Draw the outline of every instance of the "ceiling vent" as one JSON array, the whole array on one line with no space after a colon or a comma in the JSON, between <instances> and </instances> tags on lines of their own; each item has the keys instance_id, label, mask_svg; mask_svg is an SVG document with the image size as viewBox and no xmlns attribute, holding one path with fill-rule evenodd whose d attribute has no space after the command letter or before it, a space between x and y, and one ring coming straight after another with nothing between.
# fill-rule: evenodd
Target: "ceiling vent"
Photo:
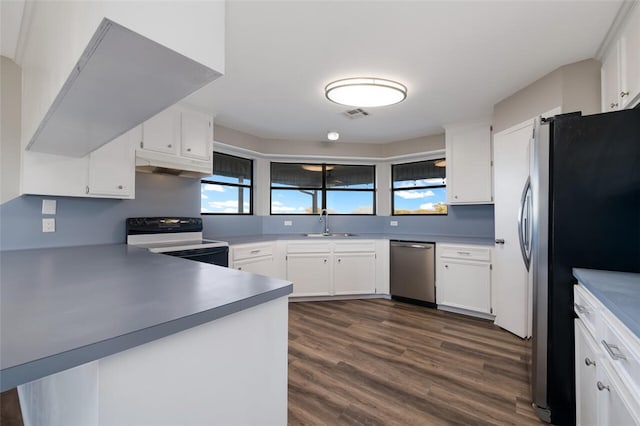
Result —
<instances>
[{"instance_id":1,"label":"ceiling vent","mask_svg":"<svg viewBox=\"0 0 640 426\"><path fill-rule=\"evenodd\" d=\"M355 119L362 118L366 117L370 115L370 113L366 111L361 108L355 108L357 109L348 110L343 113L344 115L350 119Z\"/></svg>"}]
</instances>

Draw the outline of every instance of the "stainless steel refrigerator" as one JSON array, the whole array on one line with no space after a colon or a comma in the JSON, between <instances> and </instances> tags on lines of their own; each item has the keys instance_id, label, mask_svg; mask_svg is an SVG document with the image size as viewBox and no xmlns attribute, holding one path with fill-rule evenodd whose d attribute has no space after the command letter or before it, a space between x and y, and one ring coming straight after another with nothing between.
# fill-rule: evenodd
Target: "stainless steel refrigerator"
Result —
<instances>
[{"instance_id":1,"label":"stainless steel refrigerator","mask_svg":"<svg viewBox=\"0 0 640 426\"><path fill-rule=\"evenodd\" d=\"M559 425L575 425L575 399L573 309L573 285L572 268L577 267L618 271L640 272L640 108L629 110L584 116L578 113L560 115L547 119L541 119L535 129L534 141L534 165L531 177L531 213L532 235L531 256L533 272L532 395L535 409L541 419Z\"/></svg>"}]
</instances>

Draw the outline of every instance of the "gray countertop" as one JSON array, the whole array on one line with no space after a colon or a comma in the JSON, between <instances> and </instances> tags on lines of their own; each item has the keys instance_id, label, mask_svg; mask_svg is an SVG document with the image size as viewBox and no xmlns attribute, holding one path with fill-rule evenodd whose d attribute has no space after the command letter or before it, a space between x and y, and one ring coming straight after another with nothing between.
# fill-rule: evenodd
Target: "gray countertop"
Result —
<instances>
[{"instance_id":1,"label":"gray countertop","mask_svg":"<svg viewBox=\"0 0 640 426\"><path fill-rule=\"evenodd\" d=\"M615 315L640 339L640 273L617 272L574 268L572 273L578 280L582 284Z\"/></svg>"},{"instance_id":2,"label":"gray countertop","mask_svg":"<svg viewBox=\"0 0 640 426\"><path fill-rule=\"evenodd\" d=\"M289 294L292 290L292 283L212 265L149 252L143 249L122 244L0 252L0 391L5 390L36 379L137 346Z\"/></svg>"},{"instance_id":3,"label":"gray countertop","mask_svg":"<svg viewBox=\"0 0 640 426\"><path fill-rule=\"evenodd\" d=\"M422 234L394 234L372 233L359 233L353 236L345 237L307 237L302 234L295 234L269 234L238 236L220 236L210 237L211 239L227 241L230 245L239 244L284 240L296 240L319 241L332 240L377 239L383 239L407 241L444 243L467 244L494 245L494 241L492 238L480 237L449 236Z\"/></svg>"}]
</instances>

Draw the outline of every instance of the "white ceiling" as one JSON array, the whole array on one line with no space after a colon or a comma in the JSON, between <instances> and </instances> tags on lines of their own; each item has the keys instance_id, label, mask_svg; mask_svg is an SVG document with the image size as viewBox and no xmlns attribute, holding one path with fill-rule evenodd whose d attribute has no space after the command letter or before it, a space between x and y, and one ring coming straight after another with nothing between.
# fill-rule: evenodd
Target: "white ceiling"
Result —
<instances>
[{"instance_id":1,"label":"white ceiling","mask_svg":"<svg viewBox=\"0 0 640 426\"><path fill-rule=\"evenodd\" d=\"M544 1L540 0L466 1L295 0L279 1L228 0L226 27L226 70L224 76L190 97L187 102L216 116L215 123L264 138L309 141L325 140L328 130L340 131L340 142L365 142L382 143L441 133L444 125L491 117L494 104L562 65L594 57L609 29L622 2L618 0ZM332 103L325 98L323 87L335 79L359 76L389 78L408 86L408 98L403 102L393 106L368 109L369 117L351 120L341 114L349 108ZM0 0L2 4L1 55L14 58L24 0Z\"/></svg>"}]
</instances>

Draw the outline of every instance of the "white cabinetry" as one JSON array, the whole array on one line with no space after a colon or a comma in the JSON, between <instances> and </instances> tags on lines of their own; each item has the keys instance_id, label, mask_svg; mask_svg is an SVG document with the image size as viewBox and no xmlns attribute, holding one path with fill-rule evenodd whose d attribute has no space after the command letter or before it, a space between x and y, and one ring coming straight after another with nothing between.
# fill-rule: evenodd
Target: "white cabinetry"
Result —
<instances>
[{"instance_id":1,"label":"white cabinetry","mask_svg":"<svg viewBox=\"0 0 640 426\"><path fill-rule=\"evenodd\" d=\"M280 276L275 254L275 243L269 242L267 243L259 243L236 245L231 246L230 251L230 257L232 262L231 267L235 269L276 278Z\"/></svg>"},{"instance_id":2,"label":"white cabinetry","mask_svg":"<svg viewBox=\"0 0 640 426\"><path fill-rule=\"evenodd\" d=\"M376 292L376 249L374 241L359 241L357 242L338 242L334 243L333 253L333 263L334 267L333 278L333 295L361 294L372 294Z\"/></svg>"},{"instance_id":3,"label":"white cabinetry","mask_svg":"<svg viewBox=\"0 0 640 426\"><path fill-rule=\"evenodd\" d=\"M376 279L378 266L376 252L376 241L370 240L358 240L356 241L339 241L305 242L292 241L288 243L286 260L287 264L287 279L293 282L293 296L323 296L344 295L375 294L377 285Z\"/></svg>"},{"instance_id":4,"label":"white cabinetry","mask_svg":"<svg viewBox=\"0 0 640 426\"><path fill-rule=\"evenodd\" d=\"M601 70L601 92L602 111L604 112L633 107L640 99L640 7L636 1L626 18L625 22L620 31L619 36L606 52Z\"/></svg>"},{"instance_id":5,"label":"white cabinetry","mask_svg":"<svg viewBox=\"0 0 640 426\"><path fill-rule=\"evenodd\" d=\"M574 287L575 311L577 315L575 322L576 414L576 425L640 425L640 339L634 334L581 284Z\"/></svg>"},{"instance_id":6,"label":"white cabinetry","mask_svg":"<svg viewBox=\"0 0 640 426\"><path fill-rule=\"evenodd\" d=\"M133 199L135 195L135 157L133 143L138 139L137 134L140 128L135 128L84 157L78 158L47 154L28 151L23 152L22 175L22 193L27 194L87 197Z\"/></svg>"},{"instance_id":7,"label":"white cabinetry","mask_svg":"<svg viewBox=\"0 0 640 426\"><path fill-rule=\"evenodd\" d=\"M436 300L439 309L459 311L484 317L490 317L491 311L491 247L444 244L436 244Z\"/></svg>"},{"instance_id":8,"label":"white cabinetry","mask_svg":"<svg viewBox=\"0 0 640 426\"><path fill-rule=\"evenodd\" d=\"M489 204L493 202L492 191L492 161L491 138L491 128L489 124L476 124L470 125L447 127L445 132L446 148L446 162L447 204Z\"/></svg>"},{"instance_id":9,"label":"white cabinetry","mask_svg":"<svg viewBox=\"0 0 640 426\"><path fill-rule=\"evenodd\" d=\"M209 115L179 107L172 107L160 113L143 123L142 128L142 136L139 142L136 154L136 162L139 171L150 171L146 168L164 167L187 171L209 176L212 172L213 130L213 119Z\"/></svg>"},{"instance_id":10,"label":"white cabinetry","mask_svg":"<svg viewBox=\"0 0 640 426\"><path fill-rule=\"evenodd\" d=\"M293 292L292 296L327 296L331 294L331 262L332 258L331 249L331 243L327 242L290 242L287 247L286 265L287 275L287 279L293 283Z\"/></svg>"}]
</instances>

